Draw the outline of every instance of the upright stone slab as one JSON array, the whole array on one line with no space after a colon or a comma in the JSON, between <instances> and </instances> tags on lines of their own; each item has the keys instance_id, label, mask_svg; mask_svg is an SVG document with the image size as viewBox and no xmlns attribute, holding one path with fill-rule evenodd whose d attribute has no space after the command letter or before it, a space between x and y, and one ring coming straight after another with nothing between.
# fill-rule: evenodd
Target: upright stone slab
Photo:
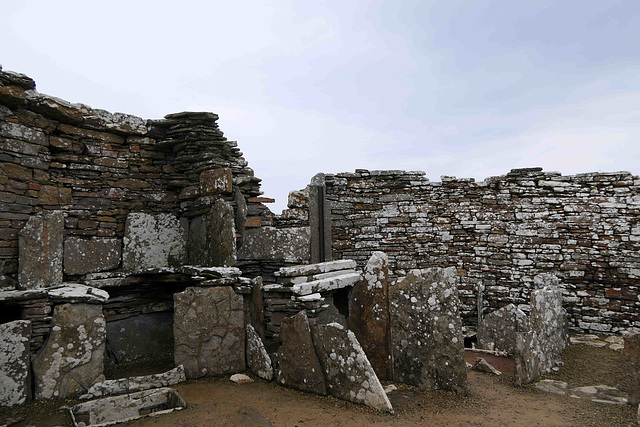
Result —
<instances>
[{"instance_id":1,"label":"upright stone slab","mask_svg":"<svg viewBox=\"0 0 640 427\"><path fill-rule=\"evenodd\" d=\"M526 384L531 382L541 375L549 372L555 365L561 361L561 354L568 344L567 323L567 313L562 307L562 291L556 287L546 287L532 291L531 296L530 331L516 334L516 349L514 357L515 365L514 381L516 385Z\"/></svg>"},{"instance_id":2,"label":"upright stone slab","mask_svg":"<svg viewBox=\"0 0 640 427\"><path fill-rule=\"evenodd\" d=\"M516 347L516 333L521 332L525 332L529 330L529 320L526 314L513 304L509 304L487 315L478 326L477 332L478 348L485 349L505 351L510 354L514 354Z\"/></svg>"},{"instance_id":3,"label":"upright stone slab","mask_svg":"<svg viewBox=\"0 0 640 427\"><path fill-rule=\"evenodd\" d=\"M389 381L392 377L390 326L388 293L389 289L388 256L382 252L378 251L373 253L363 271L363 279L354 285L350 293L349 306L349 328L356 336L378 377Z\"/></svg>"},{"instance_id":4,"label":"upright stone slab","mask_svg":"<svg viewBox=\"0 0 640 427\"><path fill-rule=\"evenodd\" d=\"M174 294L174 359L176 365L184 365L187 378L192 379L208 375L221 375L245 371L245 328L242 296L235 293L231 287L222 287L189 287L182 292Z\"/></svg>"},{"instance_id":5,"label":"upright stone slab","mask_svg":"<svg viewBox=\"0 0 640 427\"><path fill-rule=\"evenodd\" d=\"M314 347L308 320L306 314L302 311L293 316L283 319L280 331L280 336L282 343L277 353L278 365L276 374L277 380L280 384L303 391L326 395L327 390L323 372Z\"/></svg>"},{"instance_id":6,"label":"upright stone slab","mask_svg":"<svg viewBox=\"0 0 640 427\"><path fill-rule=\"evenodd\" d=\"M336 323L321 325L313 328L313 341L321 364L325 374L328 392L335 397L355 403L365 405L380 411L394 412L391 404L377 376L353 332Z\"/></svg>"},{"instance_id":7,"label":"upright stone slab","mask_svg":"<svg viewBox=\"0 0 640 427\"><path fill-rule=\"evenodd\" d=\"M189 229L188 244L188 257L190 265L207 266L233 266L236 262L236 248L235 215L232 205L221 198L214 202L209 213L195 218L191 222Z\"/></svg>"},{"instance_id":8,"label":"upright stone slab","mask_svg":"<svg viewBox=\"0 0 640 427\"><path fill-rule=\"evenodd\" d=\"M428 389L441 389L462 392L467 390L467 382L462 331L462 323L460 318L456 271L454 267L448 268L431 268L413 271L398 280L390 289L390 300L393 359L394 357L393 374L394 380Z\"/></svg>"},{"instance_id":9,"label":"upright stone slab","mask_svg":"<svg viewBox=\"0 0 640 427\"><path fill-rule=\"evenodd\" d=\"M262 340L255 330L252 325L246 324L246 331L247 342L246 347L246 357L249 370L258 376L268 381L273 380L274 372L271 360L266 350Z\"/></svg>"},{"instance_id":10,"label":"upright stone slab","mask_svg":"<svg viewBox=\"0 0 640 427\"><path fill-rule=\"evenodd\" d=\"M12 406L24 404L30 396L29 372L30 368L30 353L31 321L17 320L0 325L0 406Z\"/></svg>"},{"instance_id":11,"label":"upright stone slab","mask_svg":"<svg viewBox=\"0 0 640 427\"><path fill-rule=\"evenodd\" d=\"M632 333L630 332L624 335L624 351L629 379L629 390L628 397L630 405L638 405L640 402L640 333Z\"/></svg>"},{"instance_id":12,"label":"upright stone slab","mask_svg":"<svg viewBox=\"0 0 640 427\"><path fill-rule=\"evenodd\" d=\"M106 324L101 305L80 303L78 304L66 304L55 306L50 337L33 360L33 367L36 399L62 398L82 392L95 383L104 380L103 369L106 334Z\"/></svg>"},{"instance_id":13,"label":"upright stone slab","mask_svg":"<svg viewBox=\"0 0 640 427\"><path fill-rule=\"evenodd\" d=\"M170 214L131 213L127 217L124 240L123 261L123 267L127 272L138 273L156 269L163 269L173 267L178 267L184 264L187 258L186 246L188 230L188 220L184 218L179 219Z\"/></svg>"},{"instance_id":14,"label":"upright stone slab","mask_svg":"<svg viewBox=\"0 0 640 427\"><path fill-rule=\"evenodd\" d=\"M106 271L115 269L120 265L122 248L122 244L120 239L112 238L97 238L89 239L69 236L64 243L64 272L69 275L81 275L89 273Z\"/></svg>"},{"instance_id":15,"label":"upright stone slab","mask_svg":"<svg viewBox=\"0 0 640 427\"><path fill-rule=\"evenodd\" d=\"M31 216L24 227L19 231L19 286L23 289L32 289L56 286L62 284L64 217L63 213L59 211L52 211Z\"/></svg>"}]
</instances>

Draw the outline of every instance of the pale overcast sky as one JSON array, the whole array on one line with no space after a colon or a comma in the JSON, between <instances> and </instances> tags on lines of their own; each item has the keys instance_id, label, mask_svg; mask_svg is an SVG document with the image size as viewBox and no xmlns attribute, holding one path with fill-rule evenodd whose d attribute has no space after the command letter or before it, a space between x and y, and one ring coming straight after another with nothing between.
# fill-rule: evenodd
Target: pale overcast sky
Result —
<instances>
[{"instance_id":1,"label":"pale overcast sky","mask_svg":"<svg viewBox=\"0 0 640 427\"><path fill-rule=\"evenodd\" d=\"M625 170L640 174L640 0L589 0L483 0L305 1L276 0L246 1L76 1L27 0L3 2L0 17L0 63L4 68L34 77L40 92L107 110L156 119L177 111L212 111L220 115L219 123L227 138L236 141L263 184L264 195L278 199L271 209L279 213L290 190L303 188L317 172L350 172L357 168L423 170L433 182L445 175L480 179L506 173L513 168L538 166L567 175L584 172Z\"/></svg>"}]
</instances>

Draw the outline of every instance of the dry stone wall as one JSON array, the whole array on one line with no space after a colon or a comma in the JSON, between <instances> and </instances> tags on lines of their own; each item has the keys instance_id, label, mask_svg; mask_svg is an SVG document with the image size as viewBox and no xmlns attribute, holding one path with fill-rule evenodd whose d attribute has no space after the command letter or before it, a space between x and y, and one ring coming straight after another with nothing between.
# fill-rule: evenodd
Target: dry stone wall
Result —
<instances>
[{"instance_id":1,"label":"dry stone wall","mask_svg":"<svg viewBox=\"0 0 640 427\"><path fill-rule=\"evenodd\" d=\"M555 274L565 284L564 301L572 328L588 332L615 332L640 326L640 179L626 172L578 174L572 177L533 168L512 170L508 175L489 178L483 182L445 177L439 182L430 182L422 172L357 170L353 173L327 174L325 178L327 204L331 212L332 250L334 259L355 259L361 269L375 250L388 254L391 277L398 277L415 268L455 266L464 279L459 290L465 324L474 327L477 322L478 289L484 288L481 304L487 314L510 302L527 311L534 276L543 273Z\"/></svg>"}]
</instances>

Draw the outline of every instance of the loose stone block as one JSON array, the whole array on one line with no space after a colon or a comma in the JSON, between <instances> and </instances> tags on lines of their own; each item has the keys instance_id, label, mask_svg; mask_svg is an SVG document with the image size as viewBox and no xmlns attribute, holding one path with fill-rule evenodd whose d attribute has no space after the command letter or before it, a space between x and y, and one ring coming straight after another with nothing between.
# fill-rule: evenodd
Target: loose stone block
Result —
<instances>
[{"instance_id":1,"label":"loose stone block","mask_svg":"<svg viewBox=\"0 0 640 427\"><path fill-rule=\"evenodd\" d=\"M393 371L394 380L428 389L441 389L462 392L467 390L466 364L465 366L461 317L460 319L456 271L454 267L448 268L433 268L414 270L396 281L389 291L393 354L394 358Z\"/></svg>"},{"instance_id":2,"label":"loose stone block","mask_svg":"<svg viewBox=\"0 0 640 427\"><path fill-rule=\"evenodd\" d=\"M273 380L273 367L269 356L262 340L255 330L252 325L246 325L246 332L247 342L246 353L247 363L249 370L258 376L268 381Z\"/></svg>"},{"instance_id":3,"label":"loose stone block","mask_svg":"<svg viewBox=\"0 0 640 427\"><path fill-rule=\"evenodd\" d=\"M102 306L97 304L63 304L55 307L53 316L50 336L44 346L33 359L33 367L36 399L62 398L84 391L93 384L104 379L103 369L106 335L105 319L102 312Z\"/></svg>"},{"instance_id":4,"label":"loose stone block","mask_svg":"<svg viewBox=\"0 0 640 427\"><path fill-rule=\"evenodd\" d=\"M245 328L242 296L235 293L231 287L189 287L183 292L174 294L174 358L176 365L184 364L187 378L192 379L208 375L221 375L245 371Z\"/></svg>"},{"instance_id":5,"label":"loose stone block","mask_svg":"<svg viewBox=\"0 0 640 427\"><path fill-rule=\"evenodd\" d=\"M634 333L630 332L624 335L624 351L629 379L629 403L633 405L638 405L640 402L640 333Z\"/></svg>"},{"instance_id":6,"label":"loose stone block","mask_svg":"<svg viewBox=\"0 0 640 427\"><path fill-rule=\"evenodd\" d=\"M382 252L377 251L373 253L364 269L361 280L354 285L350 293L349 306L349 329L355 334L377 375L381 379L388 380L392 378L390 326L389 309L389 285L388 256Z\"/></svg>"},{"instance_id":7,"label":"loose stone block","mask_svg":"<svg viewBox=\"0 0 640 427\"><path fill-rule=\"evenodd\" d=\"M337 323L313 327L313 341L326 377L328 393L341 399L368 406L379 411L393 412L392 406L377 376L354 334Z\"/></svg>"},{"instance_id":8,"label":"loose stone block","mask_svg":"<svg viewBox=\"0 0 640 427\"><path fill-rule=\"evenodd\" d=\"M228 168L219 168L217 169L202 171L199 178L200 184L200 195L211 195L225 193L232 193L232 171Z\"/></svg>"},{"instance_id":9,"label":"loose stone block","mask_svg":"<svg viewBox=\"0 0 640 427\"><path fill-rule=\"evenodd\" d=\"M515 353L516 343L516 332L525 332L529 330L529 320L526 314L513 304L509 304L487 315L486 315L477 330L478 348L505 351L510 354Z\"/></svg>"},{"instance_id":10,"label":"loose stone block","mask_svg":"<svg viewBox=\"0 0 640 427\"><path fill-rule=\"evenodd\" d=\"M0 406L12 406L24 404L30 396L29 372L30 368L30 355L31 321L19 320L6 323L0 325Z\"/></svg>"},{"instance_id":11,"label":"loose stone block","mask_svg":"<svg viewBox=\"0 0 640 427\"><path fill-rule=\"evenodd\" d=\"M19 286L23 289L34 289L59 285L62 283L64 216L59 210L31 216L24 227L19 231Z\"/></svg>"},{"instance_id":12,"label":"loose stone block","mask_svg":"<svg viewBox=\"0 0 640 427\"><path fill-rule=\"evenodd\" d=\"M184 367L181 365L173 369L163 373L110 380L106 380L95 384L83 395L79 397L82 399L91 399L103 396L129 393L174 385L186 381Z\"/></svg>"},{"instance_id":13,"label":"loose stone block","mask_svg":"<svg viewBox=\"0 0 640 427\"><path fill-rule=\"evenodd\" d=\"M81 275L96 272L108 271L116 268L120 265L122 248L122 244L120 239L112 238L97 238L89 239L70 236L64 241L64 273L71 275Z\"/></svg>"},{"instance_id":14,"label":"loose stone block","mask_svg":"<svg viewBox=\"0 0 640 427\"><path fill-rule=\"evenodd\" d=\"M150 270L177 267L186 263L187 255L186 246L188 230L188 220L184 218L178 219L174 215L164 214L131 213L127 217L124 240L123 267L127 272L138 273Z\"/></svg>"},{"instance_id":15,"label":"loose stone block","mask_svg":"<svg viewBox=\"0 0 640 427\"><path fill-rule=\"evenodd\" d=\"M517 333L516 337L515 366L514 381L516 385L526 384L534 381L537 377L550 371L561 359L562 352L568 344L567 313L562 307L562 293L558 287L546 287L532 292L531 297L530 331Z\"/></svg>"},{"instance_id":16,"label":"loose stone block","mask_svg":"<svg viewBox=\"0 0 640 427\"><path fill-rule=\"evenodd\" d=\"M308 320L305 312L300 312L294 316L283 319L280 331L280 338L282 342L277 354L278 366L276 374L277 380L280 384L303 391L326 395L327 390L322 368L315 351Z\"/></svg>"}]
</instances>

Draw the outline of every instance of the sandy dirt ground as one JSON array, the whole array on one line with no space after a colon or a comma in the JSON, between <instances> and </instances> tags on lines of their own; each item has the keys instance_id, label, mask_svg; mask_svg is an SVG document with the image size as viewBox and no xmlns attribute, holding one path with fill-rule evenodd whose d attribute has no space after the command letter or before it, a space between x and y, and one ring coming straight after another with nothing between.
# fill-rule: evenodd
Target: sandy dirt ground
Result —
<instances>
[{"instance_id":1,"label":"sandy dirt ground","mask_svg":"<svg viewBox=\"0 0 640 427\"><path fill-rule=\"evenodd\" d=\"M464 396L442 391L425 391L396 383L398 389L388 394L395 410L393 414L383 414L330 397L312 395L285 388L259 379L250 384L238 385L225 378L207 378L174 386L188 404L188 408L166 415L129 422L122 426L348 426L388 425L395 426L633 426L636 419L636 411L629 405L622 406L599 404L541 392L529 386L516 388L511 385L513 368L513 361L467 352L467 361L472 362L481 356L505 373L501 376L469 371L469 394ZM573 345L564 355L566 367L549 377L568 381L570 387L606 383L608 379L619 385L624 383L621 354L607 349L595 349ZM35 402L22 408L0 412L0 425L37 426L71 425L68 415L56 408L74 402ZM565 372L573 373L574 377L566 377Z\"/></svg>"}]
</instances>

